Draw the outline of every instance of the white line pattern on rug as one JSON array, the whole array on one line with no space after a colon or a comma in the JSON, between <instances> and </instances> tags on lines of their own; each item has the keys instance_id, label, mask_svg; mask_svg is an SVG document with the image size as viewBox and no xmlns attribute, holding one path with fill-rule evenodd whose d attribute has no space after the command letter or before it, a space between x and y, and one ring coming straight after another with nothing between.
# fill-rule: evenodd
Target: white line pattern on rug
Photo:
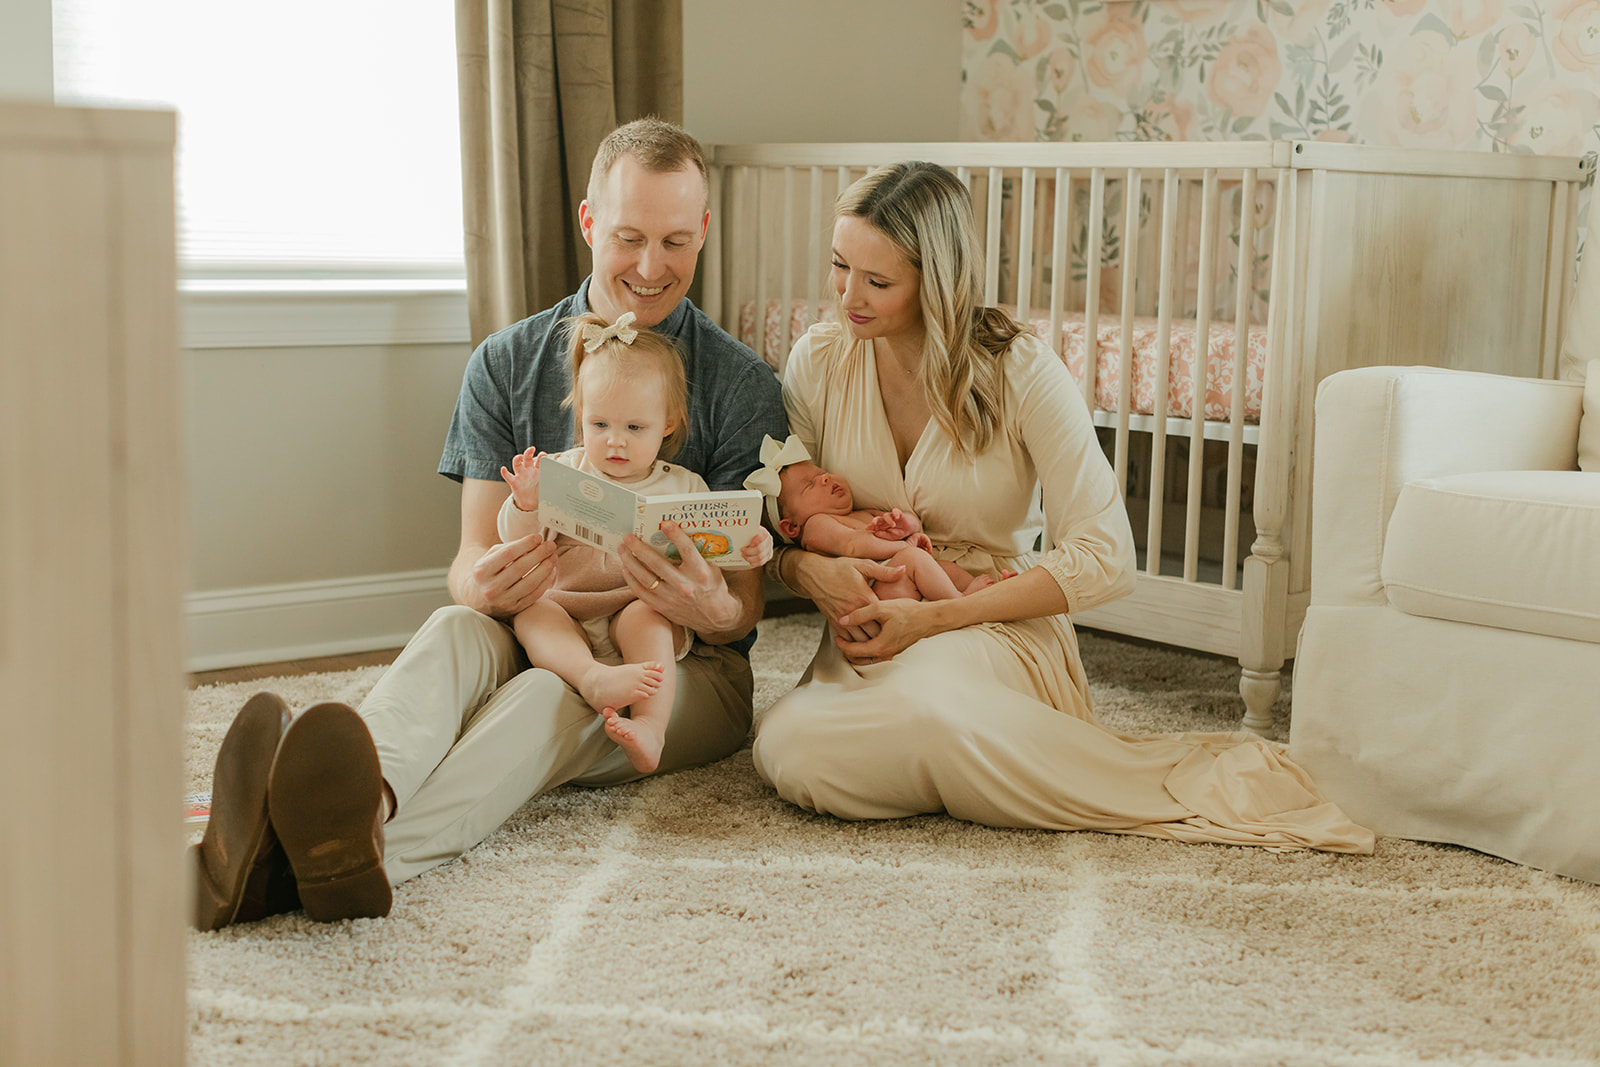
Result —
<instances>
[{"instance_id":1,"label":"white line pattern on rug","mask_svg":"<svg viewBox=\"0 0 1600 1067\"><path fill-rule=\"evenodd\" d=\"M462 1045L446 1062L451 1067L475 1067L499 1062L495 1058L511 1023L542 1010L541 1001L555 1001L559 988L554 981L560 961L568 954L575 939L581 935L594 900L622 876L630 865L630 852L651 793L659 789L661 778L646 781L622 818L612 826L596 851L600 858L593 868L575 883L551 915L549 933L533 945L525 963L502 992L504 1008L487 1010L487 1022L468 1034Z\"/></svg>"},{"instance_id":2,"label":"white line pattern on rug","mask_svg":"<svg viewBox=\"0 0 1600 1067\"><path fill-rule=\"evenodd\" d=\"M856 824L811 815L782 802L756 774L747 749L714 765L609 790L562 789L533 801L463 859L400 886L390 918L321 925L295 913L211 934L191 934L190 1062L205 1067L318 1067L616 1063L860 1067L883 1065L1084 1064L1129 1067L1375 1067L1483 1063L1578 1067L1600 1063L1600 887L1558 878L1461 849L1383 838L1374 857L1287 854L1100 834L994 830L937 816ZM1082 635L1092 685L1119 729L1217 729L1235 714L1236 665ZM248 691L282 685L290 703L359 698L376 675L371 670L193 693L189 766L201 790L227 720ZM777 619L756 647L784 670L756 669L760 707L804 668L817 627Z\"/></svg>"}]
</instances>

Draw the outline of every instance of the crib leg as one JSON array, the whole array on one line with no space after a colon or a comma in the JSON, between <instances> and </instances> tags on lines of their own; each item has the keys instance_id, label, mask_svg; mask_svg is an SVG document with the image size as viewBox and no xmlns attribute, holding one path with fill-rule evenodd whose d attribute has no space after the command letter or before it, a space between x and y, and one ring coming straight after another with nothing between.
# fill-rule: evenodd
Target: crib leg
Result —
<instances>
[{"instance_id":1,"label":"crib leg","mask_svg":"<svg viewBox=\"0 0 1600 1067\"><path fill-rule=\"evenodd\" d=\"M1241 629L1241 668L1240 691L1246 706L1242 727L1263 734L1272 727L1272 709L1280 690L1280 673L1286 658L1285 614L1288 582L1288 561L1279 555L1275 542L1264 543L1259 537L1253 554L1245 560ZM1263 547L1272 555L1262 555Z\"/></svg>"},{"instance_id":2,"label":"crib leg","mask_svg":"<svg viewBox=\"0 0 1600 1067\"><path fill-rule=\"evenodd\" d=\"M1242 724L1245 729L1264 734L1273 724L1272 710L1281 689L1281 671L1259 671L1246 668L1241 671L1239 688L1246 706L1246 712Z\"/></svg>"}]
</instances>

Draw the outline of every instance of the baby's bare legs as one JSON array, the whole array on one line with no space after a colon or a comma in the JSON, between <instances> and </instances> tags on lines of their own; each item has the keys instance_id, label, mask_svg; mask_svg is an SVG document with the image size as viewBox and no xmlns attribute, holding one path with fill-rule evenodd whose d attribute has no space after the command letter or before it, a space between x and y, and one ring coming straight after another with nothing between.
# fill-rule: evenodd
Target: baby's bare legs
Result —
<instances>
[{"instance_id":1,"label":"baby's bare legs","mask_svg":"<svg viewBox=\"0 0 1600 1067\"><path fill-rule=\"evenodd\" d=\"M620 716L614 708L601 708L607 734L625 753L635 769L645 773L653 772L658 766L675 697L676 680L675 653L683 632L682 628L672 623L641 601L633 601L616 614L612 623L613 640L628 664L642 664L654 669L659 675L658 686L647 696L633 701L629 719Z\"/></svg>"},{"instance_id":2,"label":"baby's bare legs","mask_svg":"<svg viewBox=\"0 0 1600 1067\"><path fill-rule=\"evenodd\" d=\"M585 634L575 621L559 606L547 600L540 600L513 618L513 628L532 665L552 671L575 689L597 712L624 707L648 698L662 687L665 671L660 663L627 663L613 665L596 662Z\"/></svg>"},{"instance_id":3,"label":"baby's bare legs","mask_svg":"<svg viewBox=\"0 0 1600 1067\"><path fill-rule=\"evenodd\" d=\"M894 599L901 598L927 600L954 599L964 595L936 558L921 548L907 546L885 562L890 566L900 566L906 568L903 577L892 581L878 581L873 590L880 599Z\"/></svg>"},{"instance_id":4,"label":"baby's bare legs","mask_svg":"<svg viewBox=\"0 0 1600 1067\"><path fill-rule=\"evenodd\" d=\"M995 584L995 579L987 575L974 575L968 572L953 562L941 560L936 562L951 579L956 588L960 591L961 595L968 595L977 591Z\"/></svg>"}]
</instances>

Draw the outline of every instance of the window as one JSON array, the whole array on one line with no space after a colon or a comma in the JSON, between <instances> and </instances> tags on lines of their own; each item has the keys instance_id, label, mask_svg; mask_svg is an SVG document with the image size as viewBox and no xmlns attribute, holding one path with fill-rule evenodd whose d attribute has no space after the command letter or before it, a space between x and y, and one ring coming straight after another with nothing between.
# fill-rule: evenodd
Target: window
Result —
<instances>
[{"instance_id":1,"label":"window","mask_svg":"<svg viewBox=\"0 0 1600 1067\"><path fill-rule=\"evenodd\" d=\"M435 0L279 0L267 5L234 0L54 0L54 53L57 102L65 104L175 107L179 115L178 186L180 259L187 279L371 277L458 279L462 276L462 219L453 5Z\"/></svg>"}]
</instances>

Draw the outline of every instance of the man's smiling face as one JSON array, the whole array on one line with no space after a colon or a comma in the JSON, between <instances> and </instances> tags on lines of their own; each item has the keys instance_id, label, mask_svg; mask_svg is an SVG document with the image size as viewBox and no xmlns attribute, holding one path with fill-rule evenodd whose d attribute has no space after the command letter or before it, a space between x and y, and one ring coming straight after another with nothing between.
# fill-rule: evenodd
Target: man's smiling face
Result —
<instances>
[{"instance_id":1,"label":"man's smiling face","mask_svg":"<svg viewBox=\"0 0 1600 1067\"><path fill-rule=\"evenodd\" d=\"M640 327L654 327L671 314L686 295L693 277L709 218L705 180L692 164L676 171L658 172L644 169L631 155L622 155L579 209L581 233L593 251L594 267L588 298L591 308L612 323L624 312L633 311Z\"/></svg>"}]
</instances>

